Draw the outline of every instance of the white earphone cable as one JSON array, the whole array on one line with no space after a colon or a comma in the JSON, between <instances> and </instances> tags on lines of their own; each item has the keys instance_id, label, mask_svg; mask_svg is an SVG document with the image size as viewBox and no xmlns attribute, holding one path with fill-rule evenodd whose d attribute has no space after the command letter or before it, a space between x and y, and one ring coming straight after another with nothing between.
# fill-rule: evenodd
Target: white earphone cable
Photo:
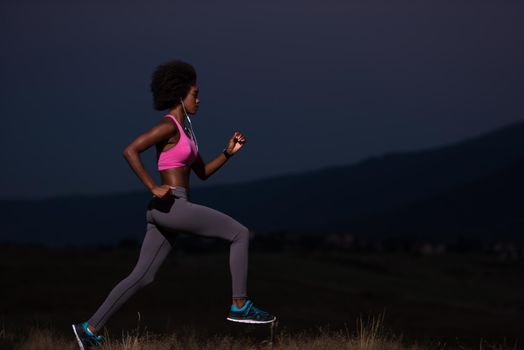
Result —
<instances>
[{"instance_id":1,"label":"white earphone cable","mask_svg":"<svg viewBox=\"0 0 524 350\"><path fill-rule=\"evenodd\" d=\"M190 131L194 139L197 150L198 152L198 143L196 137L196 136L193 129L191 120L185 108L185 106L182 100L181 101L182 107L185 115L189 122L190 127Z\"/></svg>"}]
</instances>

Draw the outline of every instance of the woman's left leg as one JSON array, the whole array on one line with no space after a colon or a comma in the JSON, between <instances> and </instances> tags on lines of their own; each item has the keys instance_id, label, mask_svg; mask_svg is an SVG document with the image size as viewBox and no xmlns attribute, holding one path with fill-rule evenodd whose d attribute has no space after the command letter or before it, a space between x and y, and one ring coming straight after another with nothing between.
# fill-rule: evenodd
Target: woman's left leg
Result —
<instances>
[{"instance_id":1,"label":"woman's left leg","mask_svg":"<svg viewBox=\"0 0 524 350\"><path fill-rule=\"evenodd\" d=\"M167 237L153 224L148 222L145 236L141 248L138 260L131 273L114 287L101 305L88 321L88 324L96 330L99 330L116 311L133 295L138 291L153 281L158 270L171 251L176 235L172 235Z\"/></svg>"}]
</instances>

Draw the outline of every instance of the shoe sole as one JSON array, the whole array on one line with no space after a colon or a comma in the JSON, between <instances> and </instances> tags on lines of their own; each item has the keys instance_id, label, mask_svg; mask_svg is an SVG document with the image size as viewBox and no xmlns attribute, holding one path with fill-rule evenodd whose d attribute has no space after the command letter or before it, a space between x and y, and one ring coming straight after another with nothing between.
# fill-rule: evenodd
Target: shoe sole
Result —
<instances>
[{"instance_id":1,"label":"shoe sole","mask_svg":"<svg viewBox=\"0 0 524 350\"><path fill-rule=\"evenodd\" d=\"M77 333L75 325L73 323L72 327L76 338L81 350L85 350L85 349L82 343L78 334Z\"/></svg>"},{"instance_id":2,"label":"shoe sole","mask_svg":"<svg viewBox=\"0 0 524 350\"><path fill-rule=\"evenodd\" d=\"M277 320L275 316L272 320L266 321L246 320L243 320L235 319L227 317L226 319L230 321L241 323L258 324L262 324L271 323Z\"/></svg>"}]
</instances>

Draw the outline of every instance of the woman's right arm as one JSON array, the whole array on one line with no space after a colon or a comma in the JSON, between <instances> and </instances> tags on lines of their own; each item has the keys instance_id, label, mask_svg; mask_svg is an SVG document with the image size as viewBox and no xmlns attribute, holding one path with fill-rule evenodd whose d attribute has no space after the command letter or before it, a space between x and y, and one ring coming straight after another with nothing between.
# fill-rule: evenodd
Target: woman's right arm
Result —
<instances>
[{"instance_id":1,"label":"woman's right arm","mask_svg":"<svg viewBox=\"0 0 524 350\"><path fill-rule=\"evenodd\" d=\"M139 154L148 149L153 145L167 139L177 131L175 125L167 119L163 119L160 123L144 133L140 135L134 140L124 149L123 154L124 157L127 161L134 172L153 195L153 189L157 187L157 186L152 178L145 169L141 161Z\"/></svg>"}]
</instances>

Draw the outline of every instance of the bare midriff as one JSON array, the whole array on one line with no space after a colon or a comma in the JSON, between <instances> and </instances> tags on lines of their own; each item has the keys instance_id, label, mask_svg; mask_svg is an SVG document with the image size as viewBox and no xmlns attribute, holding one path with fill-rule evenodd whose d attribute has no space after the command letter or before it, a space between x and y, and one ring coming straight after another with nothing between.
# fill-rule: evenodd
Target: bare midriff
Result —
<instances>
[{"instance_id":1,"label":"bare midriff","mask_svg":"<svg viewBox=\"0 0 524 350\"><path fill-rule=\"evenodd\" d=\"M184 188L189 189L189 176L191 169L189 166L184 166L182 167L167 169L159 171L161 178L163 184L167 184L173 187L179 186Z\"/></svg>"}]
</instances>

